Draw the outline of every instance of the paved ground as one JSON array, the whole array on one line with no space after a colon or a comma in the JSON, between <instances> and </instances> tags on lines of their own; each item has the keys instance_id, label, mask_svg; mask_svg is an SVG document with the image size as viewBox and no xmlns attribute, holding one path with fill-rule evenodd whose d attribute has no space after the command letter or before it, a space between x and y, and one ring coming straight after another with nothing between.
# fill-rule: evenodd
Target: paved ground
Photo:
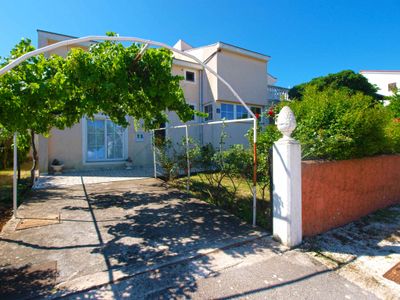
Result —
<instances>
[{"instance_id":1,"label":"paved ground","mask_svg":"<svg viewBox=\"0 0 400 300\"><path fill-rule=\"evenodd\" d=\"M338 268L338 273L349 280L365 288L370 290L383 299L400 299L400 284L383 277L383 275L400 261L400 204L377 212L350 224L330 231L324 234L306 240L303 247L319 260L331 268Z\"/></svg>"},{"instance_id":2,"label":"paved ground","mask_svg":"<svg viewBox=\"0 0 400 300\"><path fill-rule=\"evenodd\" d=\"M207 299L211 298L230 299L234 298L321 299L376 299L374 295L351 283L301 250L287 251L274 242L266 233L248 226L230 214L195 199L187 199L186 195L174 190L168 190L161 181L153 179L73 185L67 184L34 191L30 199L19 208L19 219L10 221L0 235L0 299L21 299L39 295L75 299L155 299L188 298ZM50 225L18 230L14 230L20 220L39 224L47 221ZM54 217L59 216L60 222Z\"/></svg>"},{"instance_id":3,"label":"paved ground","mask_svg":"<svg viewBox=\"0 0 400 300\"><path fill-rule=\"evenodd\" d=\"M310 256L299 251L284 251L268 237L265 237L246 244L215 252L203 257L162 268L138 276L96 289L68 296L68 300L95 299L378 299L374 295L341 277L334 270L330 270Z\"/></svg>"},{"instance_id":4,"label":"paved ground","mask_svg":"<svg viewBox=\"0 0 400 300\"><path fill-rule=\"evenodd\" d=\"M0 237L0 255L1 259L0 276L2 292L10 294L18 292L25 293L36 288L36 292L74 291L137 274L167 264L198 256L218 248L224 247L265 234L243 223L235 217L196 199L187 199L186 195L174 190L167 190L161 181L153 179L122 181L84 185L69 185L62 187L34 191L30 200L20 206L18 216L25 221L43 222L48 218L51 225L21 230L15 230L20 219L12 220L4 227ZM60 224L54 224L54 217L60 215ZM28 269L31 264L35 271Z\"/></svg>"},{"instance_id":5,"label":"paved ground","mask_svg":"<svg viewBox=\"0 0 400 300\"><path fill-rule=\"evenodd\" d=\"M86 185L89 184L109 182L132 180L143 179L153 177L154 171L152 168L135 168L129 169L105 169L91 170L69 171L64 172L62 175L41 175L35 185L34 189L42 189L62 187L70 186L75 185L81 185L82 177Z\"/></svg>"}]
</instances>

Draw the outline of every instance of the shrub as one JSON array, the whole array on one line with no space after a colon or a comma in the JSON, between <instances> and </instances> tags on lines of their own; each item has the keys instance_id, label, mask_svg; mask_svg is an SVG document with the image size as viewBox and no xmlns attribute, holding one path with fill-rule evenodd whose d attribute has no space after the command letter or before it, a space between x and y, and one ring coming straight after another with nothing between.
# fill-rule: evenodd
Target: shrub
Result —
<instances>
[{"instance_id":1,"label":"shrub","mask_svg":"<svg viewBox=\"0 0 400 300\"><path fill-rule=\"evenodd\" d=\"M156 139L154 143L157 151L158 156L157 160L162 168L163 174L166 181L172 180L178 175L179 169L179 163L177 158L176 151L170 139Z\"/></svg>"},{"instance_id":2,"label":"shrub","mask_svg":"<svg viewBox=\"0 0 400 300\"><path fill-rule=\"evenodd\" d=\"M389 111L379 103L374 103L372 98L361 93L350 93L345 89L334 89L330 88L320 91L316 87L310 86L305 88L302 101L283 102L280 106L289 105L295 114L297 122L297 127L292 136L301 143L303 159L319 159L338 160L355 158L393 152L397 146L391 139L396 138L396 125L392 125L391 129L386 128L391 118ZM280 135L274 125L260 135L259 142L266 138L267 144L272 146L271 142L278 139Z\"/></svg>"},{"instance_id":3,"label":"shrub","mask_svg":"<svg viewBox=\"0 0 400 300\"><path fill-rule=\"evenodd\" d=\"M386 128L386 136L387 136L389 152L392 153L400 153L400 120L398 119L392 119L388 124Z\"/></svg>"},{"instance_id":4,"label":"shrub","mask_svg":"<svg viewBox=\"0 0 400 300\"><path fill-rule=\"evenodd\" d=\"M399 119L400 117L400 91L398 90L396 90L393 96L386 97L386 99L390 101L389 105L387 107L393 115L393 117Z\"/></svg>"},{"instance_id":5,"label":"shrub","mask_svg":"<svg viewBox=\"0 0 400 300\"><path fill-rule=\"evenodd\" d=\"M280 106L289 105L295 114L297 122L297 127L293 135L302 145L302 153L303 159L317 159L342 160L392 152L393 144L388 140L386 127L390 119L390 113L379 103L375 104L372 98L361 93L350 93L345 89L334 89L330 88L320 91L315 87L309 86L305 88L302 101L283 102ZM273 128L266 132L262 133L260 139L265 135L277 140L277 136L270 133L277 130Z\"/></svg>"}]
</instances>

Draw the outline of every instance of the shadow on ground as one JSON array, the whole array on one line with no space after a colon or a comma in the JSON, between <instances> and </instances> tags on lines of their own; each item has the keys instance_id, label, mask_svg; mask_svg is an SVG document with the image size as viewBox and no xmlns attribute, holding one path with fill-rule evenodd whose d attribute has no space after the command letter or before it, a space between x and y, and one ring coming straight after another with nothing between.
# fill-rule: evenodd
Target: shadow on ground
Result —
<instances>
[{"instance_id":1,"label":"shadow on ground","mask_svg":"<svg viewBox=\"0 0 400 300\"><path fill-rule=\"evenodd\" d=\"M0 279L1 277L0 293L1 299L19 299L30 298L39 295L51 292L51 290L55 287L56 283L57 272L55 266L55 262L52 264L50 263L35 267L28 265L20 267L9 267L0 269Z\"/></svg>"},{"instance_id":2,"label":"shadow on ground","mask_svg":"<svg viewBox=\"0 0 400 300\"><path fill-rule=\"evenodd\" d=\"M242 222L231 214L196 199L187 199L187 195L174 190L167 189L160 181L151 179L140 181L124 181L58 189L36 191L30 200L21 207L19 213L21 218L45 218L49 213L61 212L61 224L45 226L18 231L14 231L9 228L0 234L0 256L5 258L0 274L0 280L7 282L7 286L17 285L21 282L26 282L25 290L32 296L50 292L59 292L58 297L68 292L86 289L136 275L140 283L130 288L130 295L141 295L146 299L147 291L177 286L185 284L185 291L192 293L196 290L196 277L213 274L213 261L204 254L218 248L231 257L243 257L264 250L256 247L241 248L236 251L230 247L265 234ZM47 276L45 272L31 273L26 277L23 270L29 264L34 267L48 261L57 261L56 276L52 270ZM169 268L177 268L176 264L198 257L198 263L182 266L179 272L168 272ZM16 290L6 288L0 292L0 299L6 295L23 296L18 294ZM124 297L119 292L111 289L112 297ZM21 270L14 267L22 264ZM180 296L184 293L179 289Z\"/></svg>"}]
</instances>

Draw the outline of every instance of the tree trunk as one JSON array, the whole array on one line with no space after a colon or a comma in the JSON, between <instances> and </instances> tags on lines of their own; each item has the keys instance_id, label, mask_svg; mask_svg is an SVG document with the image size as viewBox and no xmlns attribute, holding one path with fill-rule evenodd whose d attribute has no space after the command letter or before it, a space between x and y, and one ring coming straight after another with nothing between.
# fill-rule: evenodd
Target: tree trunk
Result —
<instances>
[{"instance_id":1,"label":"tree trunk","mask_svg":"<svg viewBox=\"0 0 400 300\"><path fill-rule=\"evenodd\" d=\"M32 187L35 181L35 172L37 168L38 159L37 148L36 150L35 139L35 134L33 130L31 130L31 137L32 155L32 159L31 178L31 185Z\"/></svg>"}]
</instances>

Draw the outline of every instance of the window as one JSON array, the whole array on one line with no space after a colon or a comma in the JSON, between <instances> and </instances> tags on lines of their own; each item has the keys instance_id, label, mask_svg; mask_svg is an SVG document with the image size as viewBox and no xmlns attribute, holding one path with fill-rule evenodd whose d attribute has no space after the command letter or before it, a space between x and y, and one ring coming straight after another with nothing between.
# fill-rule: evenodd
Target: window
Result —
<instances>
[{"instance_id":1,"label":"window","mask_svg":"<svg viewBox=\"0 0 400 300\"><path fill-rule=\"evenodd\" d=\"M392 83L389 83L388 86L388 91L393 92L395 92L397 90L397 86L396 82Z\"/></svg>"},{"instance_id":2,"label":"window","mask_svg":"<svg viewBox=\"0 0 400 300\"><path fill-rule=\"evenodd\" d=\"M261 108L259 107L250 107L251 111L257 116L258 114L260 117L261 113Z\"/></svg>"},{"instance_id":3,"label":"window","mask_svg":"<svg viewBox=\"0 0 400 300\"><path fill-rule=\"evenodd\" d=\"M195 106L193 105L189 105L192 110L195 110ZM195 119L195 114L193 114L191 120L194 121Z\"/></svg>"},{"instance_id":4,"label":"window","mask_svg":"<svg viewBox=\"0 0 400 300\"><path fill-rule=\"evenodd\" d=\"M236 119L243 119L248 118L248 112L244 106L240 105L236 105Z\"/></svg>"},{"instance_id":5,"label":"window","mask_svg":"<svg viewBox=\"0 0 400 300\"><path fill-rule=\"evenodd\" d=\"M191 71L185 71L185 80L189 82L195 82L195 72Z\"/></svg>"},{"instance_id":6,"label":"window","mask_svg":"<svg viewBox=\"0 0 400 300\"><path fill-rule=\"evenodd\" d=\"M209 104L204 106L204 112L208 114L208 115L209 116L205 117L205 121L208 121L213 120L213 105L211 104Z\"/></svg>"},{"instance_id":7,"label":"window","mask_svg":"<svg viewBox=\"0 0 400 300\"><path fill-rule=\"evenodd\" d=\"M221 106L221 118L228 120L231 120L235 118L234 113L234 105L232 104L228 104L222 103Z\"/></svg>"},{"instance_id":8,"label":"window","mask_svg":"<svg viewBox=\"0 0 400 300\"><path fill-rule=\"evenodd\" d=\"M122 127L113 123L112 121L105 119L96 119L94 120L87 120L87 161L117 160L124 159L125 135L125 129Z\"/></svg>"}]
</instances>

